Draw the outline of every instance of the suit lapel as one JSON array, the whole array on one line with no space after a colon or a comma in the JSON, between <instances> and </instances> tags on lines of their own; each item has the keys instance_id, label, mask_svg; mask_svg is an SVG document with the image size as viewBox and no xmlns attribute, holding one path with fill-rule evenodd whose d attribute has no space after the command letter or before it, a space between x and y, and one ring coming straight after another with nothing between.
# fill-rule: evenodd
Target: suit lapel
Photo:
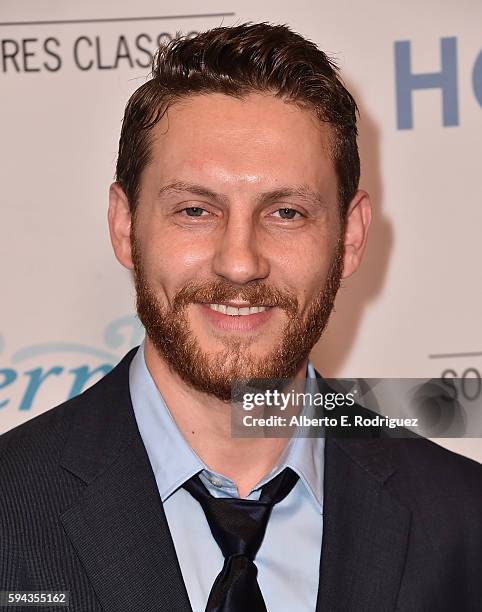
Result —
<instances>
[{"instance_id":1,"label":"suit lapel","mask_svg":"<svg viewBox=\"0 0 482 612\"><path fill-rule=\"evenodd\" d=\"M64 450L61 465L87 484L79 502L59 517L88 575L105 612L152 612L190 612L191 608L165 515L149 460L136 425L129 394L128 367L135 351L128 354L120 364L102 381L83 396L83 401L79 401L74 416L69 439Z\"/></svg>"},{"instance_id":2,"label":"suit lapel","mask_svg":"<svg viewBox=\"0 0 482 612\"><path fill-rule=\"evenodd\" d=\"M369 609L394 610L402 576L408 543L411 514L384 486L389 477L397 470L391 459L390 447L395 441L378 437L372 438L344 439L327 436L325 446L323 521L323 532L317 612L328 610L348 612Z\"/></svg>"}]
</instances>

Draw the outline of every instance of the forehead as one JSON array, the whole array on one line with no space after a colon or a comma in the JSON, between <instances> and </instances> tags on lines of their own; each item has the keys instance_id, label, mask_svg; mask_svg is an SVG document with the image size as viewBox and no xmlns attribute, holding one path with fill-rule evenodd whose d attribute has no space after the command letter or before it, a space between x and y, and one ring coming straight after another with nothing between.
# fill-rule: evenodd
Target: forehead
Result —
<instances>
[{"instance_id":1,"label":"forehead","mask_svg":"<svg viewBox=\"0 0 482 612\"><path fill-rule=\"evenodd\" d=\"M314 112L278 98L268 93L254 93L241 98L212 93L194 95L173 104L151 132L151 161L146 173L162 183L173 180L192 180L217 183L225 183L227 187L249 183L276 186L287 183L304 183L320 189L336 181L331 156L332 130L329 125L320 123Z\"/></svg>"}]
</instances>

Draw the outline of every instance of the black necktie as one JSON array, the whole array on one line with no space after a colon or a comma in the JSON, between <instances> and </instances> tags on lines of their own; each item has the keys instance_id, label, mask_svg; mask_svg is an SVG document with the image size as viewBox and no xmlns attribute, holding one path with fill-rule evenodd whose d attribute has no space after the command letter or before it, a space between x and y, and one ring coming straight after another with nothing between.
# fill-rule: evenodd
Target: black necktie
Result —
<instances>
[{"instance_id":1,"label":"black necktie","mask_svg":"<svg viewBox=\"0 0 482 612\"><path fill-rule=\"evenodd\" d=\"M254 562L255 557L262 542L273 506L286 497L297 482L299 476L289 468L285 468L282 472L263 487L259 501L234 498L216 498L210 494L197 475L185 482L183 486L201 505L204 511L212 533L225 558L223 568L216 578L209 595L206 612L266 612L266 606L257 581L257 568Z\"/></svg>"}]
</instances>

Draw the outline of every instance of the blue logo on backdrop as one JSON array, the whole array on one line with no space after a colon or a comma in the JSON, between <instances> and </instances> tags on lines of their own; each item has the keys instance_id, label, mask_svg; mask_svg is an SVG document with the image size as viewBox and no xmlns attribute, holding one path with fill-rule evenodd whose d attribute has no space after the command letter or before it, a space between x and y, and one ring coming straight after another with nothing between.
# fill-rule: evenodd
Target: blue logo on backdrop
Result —
<instances>
[{"instance_id":1,"label":"blue logo on backdrop","mask_svg":"<svg viewBox=\"0 0 482 612\"><path fill-rule=\"evenodd\" d=\"M430 89L438 89L441 93L442 113L442 125L446 127L459 125L458 76L457 67L457 37L446 37L440 39L440 61L439 66L434 72L422 73L414 73L412 67L411 41L395 41L395 58L396 97L397 117L397 126L400 130L413 128L413 92L417 90ZM472 84L474 95L478 103L482 106L482 50L476 58L472 71Z\"/></svg>"},{"instance_id":2,"label":"blue logo on backdrop","mask_svg":"<svg viewBox=\"0 0 482 612\"><path fill-rule=\"evenodd\" d=\"M118 363L128 349L141 343L144 333L143 329L136 316L130 315L113 321L105 328L103 336L104 347L90 346L69 342L51 342L35 344L16 350L11 357L11 367L0 368L0 409L7 407L25 411L32 409L38 394L47 390L49 381L60 379L66 389L66 396L58 400L71 399L106 374ZM4 349L5 342L0 335L0 354ZM16 406L12 399L12 393L18 400ZM38 363L32 367L32 360ZM74 362L76 367L70 367Z\"/></svg>"}]
</instances>

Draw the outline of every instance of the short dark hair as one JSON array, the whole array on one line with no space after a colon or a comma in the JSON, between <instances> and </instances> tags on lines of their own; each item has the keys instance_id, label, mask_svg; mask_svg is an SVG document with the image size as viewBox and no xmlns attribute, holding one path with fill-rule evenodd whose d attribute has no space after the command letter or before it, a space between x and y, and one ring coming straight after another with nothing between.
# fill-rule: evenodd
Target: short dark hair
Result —
<instances>
[{"instance_id":1,"label":"short dark hair","mask_svg":"<svg viewBox=\"0 0 482 612\"><path fill-rule=\"evenodd\" d=\"M116 171L116 179L126 193L131 211L135 212L139 194L141 174L150 160L150 130L158 122L169 106L178 100L199 93L221 93L240 98L254 92L270 92L275 96L313 110L320 121L332 125L334 135L331 151L339 186L338 190L341 218L345 217L348 205L358 188L360 169L357 141L357 106L352 96L344 86L335 63L312 42L289 29L286 25L274 25L267 23L247 23L232 27L219 27L191 36L178 36L158 50L152 62L152 78L136 90L127 103L122 125Z\"/></svg>"}]
</instances>

